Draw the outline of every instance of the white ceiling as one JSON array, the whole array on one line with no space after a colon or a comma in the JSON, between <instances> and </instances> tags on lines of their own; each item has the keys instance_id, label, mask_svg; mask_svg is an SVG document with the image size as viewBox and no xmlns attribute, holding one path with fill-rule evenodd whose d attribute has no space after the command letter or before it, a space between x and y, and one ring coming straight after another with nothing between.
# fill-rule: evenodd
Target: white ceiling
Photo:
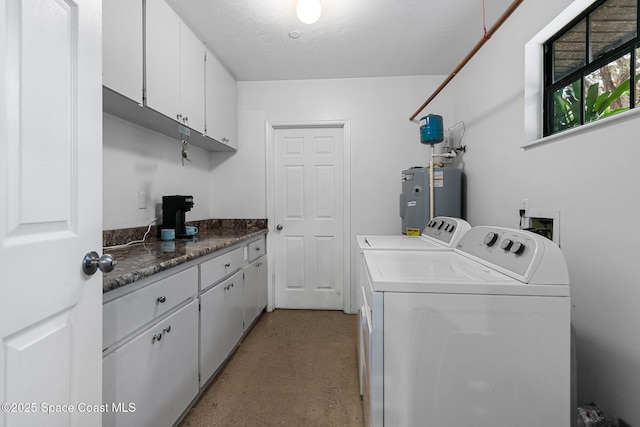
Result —
<instances>
[{"instance_id":1,"label":"white ceiling","mask_svg":"<svg viewBox=\"0 0 640 427\"><path fill-rule=\"evenodd\" d=\"M482 0L321 0L322 15L316 24L306 25L299 21L295 14L296 0L167 0L172 7L238 80L245 81L424 75L448 75L483 36ZM486 13L486 25L488 30L513 0L484 0ZM299 31L302 35L295 40L289 36L290 31Z\"/></svg>"}]
</instances>

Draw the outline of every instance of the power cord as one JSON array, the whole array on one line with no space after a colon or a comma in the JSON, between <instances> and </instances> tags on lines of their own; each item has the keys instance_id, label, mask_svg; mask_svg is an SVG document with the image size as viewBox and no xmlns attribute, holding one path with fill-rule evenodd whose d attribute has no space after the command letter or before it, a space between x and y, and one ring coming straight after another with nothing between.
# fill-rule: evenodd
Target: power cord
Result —
<instances>
[{"instance_id":1,"label":"power cord","mask_svg":"<svg viewBox=\"0 0 640 427\"><path fill-rule=\"evenodd\" d=\"M148 223L148 228L146 232L141 240L132 241L125 244L106 247L103 247L103 249L114 249L123 248L131 245L140 243L144 243L151 229L153 222L159 219L159 217L156 217Z\"/></svg>"},{"instance_id":2,"label":"power cord","mask_svg":"<svg viewBox=\"0 0 640 427\"><path fill-rule=\"evenodd\" d=\"M519 212L520 217L519 228L522 229L523 229L524 225L524 220L526 211L524 210L526 209L520 209Z\"/></svg>"}]
</instances>

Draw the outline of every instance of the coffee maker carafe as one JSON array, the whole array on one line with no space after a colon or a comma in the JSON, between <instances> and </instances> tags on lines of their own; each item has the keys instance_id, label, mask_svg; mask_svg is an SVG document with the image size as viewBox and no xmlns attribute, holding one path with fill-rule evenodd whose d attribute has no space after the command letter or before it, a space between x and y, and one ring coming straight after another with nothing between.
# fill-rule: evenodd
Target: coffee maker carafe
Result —
<instances>
[{"instance_id":1,"label":"coffee maker carafe","mask_svg":"<svg viewBox=\"0 0 640 427\"><path fill-rule=\"evenodd\" d=\"M193 206L193 196L174 195L170 196L162 196L162 217L163 221L161 226L158 231L158 235L160 235L160 229L175 229L175 237L178 238L192 237L191 235L187 235L185 229L185 213L189 211Z\"/></svg>"}]
</instances>

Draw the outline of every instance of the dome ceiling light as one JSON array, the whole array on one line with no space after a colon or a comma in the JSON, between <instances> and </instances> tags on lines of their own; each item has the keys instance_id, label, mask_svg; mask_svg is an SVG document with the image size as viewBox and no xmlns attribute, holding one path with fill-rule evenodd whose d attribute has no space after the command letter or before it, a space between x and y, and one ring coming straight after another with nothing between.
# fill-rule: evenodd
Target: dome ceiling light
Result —
<instances>
[{"instance_id":1,"label":"dome ceiling light","mask_svg":"<svg viewBox=\"0 0 640 427\"><path fill-rule=\"evenodd\" d=\"M321 5L319 0L298 0L296 7L296 13L298 17L303 23L308 24L312 24L316 22L319 18L321 14Z\"/></svg>"}]
</instances>

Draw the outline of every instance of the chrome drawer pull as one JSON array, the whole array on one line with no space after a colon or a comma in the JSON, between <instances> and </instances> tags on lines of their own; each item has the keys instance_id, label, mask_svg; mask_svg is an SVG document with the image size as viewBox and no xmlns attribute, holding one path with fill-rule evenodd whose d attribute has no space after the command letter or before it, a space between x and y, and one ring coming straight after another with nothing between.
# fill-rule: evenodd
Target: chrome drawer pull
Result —
<instances>
[{"instance_id":1,"label":"chrome drawer pull","mask_svg":"<svg viewBox=\"0 0 640 427\"><path fill-rule=\"evenodd\" d=\"M166 298L165 296L161 296L157 298L157 302L160 303L164 303L166 302Z\"/></svg>"}]
</instances>

